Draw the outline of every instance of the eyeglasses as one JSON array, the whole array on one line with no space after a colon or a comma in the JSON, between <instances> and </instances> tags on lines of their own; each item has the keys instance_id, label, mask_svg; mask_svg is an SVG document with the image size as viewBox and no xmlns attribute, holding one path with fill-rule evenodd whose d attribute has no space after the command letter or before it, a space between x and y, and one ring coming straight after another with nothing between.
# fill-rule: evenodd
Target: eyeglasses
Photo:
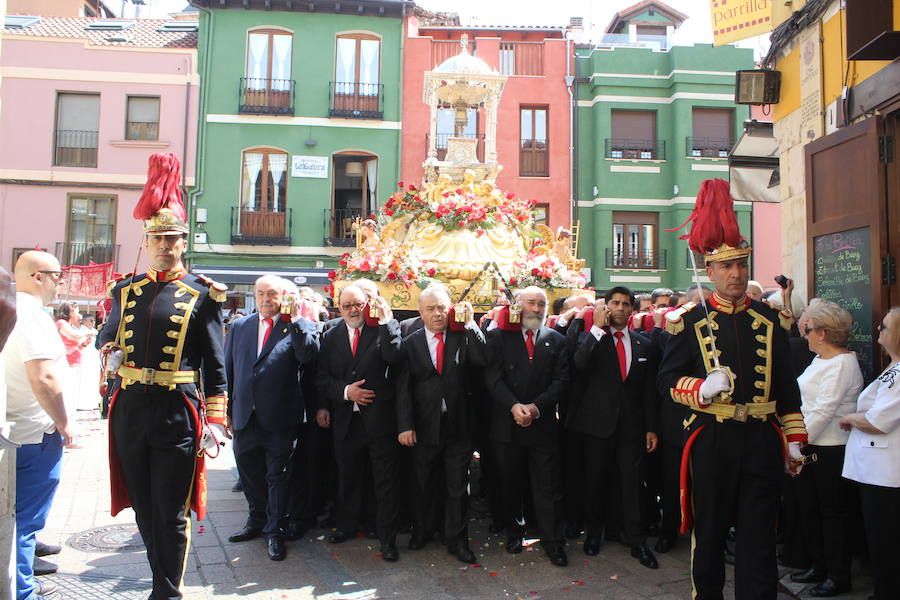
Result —
<instances>
[{"instance_id":1,"label":"eyeglasses","mask_svg":"<svg viewBox=\"0 0 900 600\"><path fill-rule=\"evenodd\" d=\"M340 310L348 312L354 309L360 310L364 307L364 303L358 302L357 303L347 304L340 304Z\"/></svg>"},{"instance_id":2,"label":"eyeglasses","mask_svg":"<svg viewBox=\"0 0 900 600\"><path fill-rule=\"evenodd\" d=\"M62 281L64 277L64 273L62 271L44 270L40 270L30 275L33 276L39 273L48 275L52 275L54 282L58 283Z\"/></svg>"}]
</instances>

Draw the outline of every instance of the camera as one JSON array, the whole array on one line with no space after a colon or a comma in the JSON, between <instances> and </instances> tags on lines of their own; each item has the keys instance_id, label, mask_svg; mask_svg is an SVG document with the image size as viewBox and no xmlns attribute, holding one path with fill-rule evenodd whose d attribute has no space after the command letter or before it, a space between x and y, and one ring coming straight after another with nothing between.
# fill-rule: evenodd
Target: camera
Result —
<instances>
[{"instance_id":1,"label":"camera","mask_svg":"<svg viewBox=\"0 0 900 600\"><path fill-rule=\"evenodd\" d=\"M785 275L781 274L774 277L775 282L783 289L786 289L788 284L788 279Z\"/></svg>"}]
</instances>

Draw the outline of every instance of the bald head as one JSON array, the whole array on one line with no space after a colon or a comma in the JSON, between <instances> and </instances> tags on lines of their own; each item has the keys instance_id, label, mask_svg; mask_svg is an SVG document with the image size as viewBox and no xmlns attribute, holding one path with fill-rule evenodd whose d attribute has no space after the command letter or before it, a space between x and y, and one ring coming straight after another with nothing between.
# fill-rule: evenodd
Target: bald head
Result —
<instances>
[{"instance_id":1,"label":"bald head","mask_svg":"<svg viewBox=\"0 0 900 600\"><path fill-rule=\"evenodd\" d=\"M60 264L56 257L43 251L27 251L20 256L16 263L14 271L17 291L35 296L45 305L51 303L57 296L57 291L62 274Z\"/></svg>"}]
</instances>

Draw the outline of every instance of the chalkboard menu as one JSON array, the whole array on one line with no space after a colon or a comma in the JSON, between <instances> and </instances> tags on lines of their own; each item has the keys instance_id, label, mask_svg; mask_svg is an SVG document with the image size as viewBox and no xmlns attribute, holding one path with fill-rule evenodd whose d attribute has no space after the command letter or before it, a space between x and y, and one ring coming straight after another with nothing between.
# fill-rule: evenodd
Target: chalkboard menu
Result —
<instances>
[{"instance_id":1,"label":"chalkboard menu","mask_svg":"<svg viewBox=\"0 0 900 600\"><path fill-rule=\"evenodd\" d=\"M856 352L864 378L868 382L875 377L875 364L878 356L872 331L872 284L871 261L871 235L868 227L856 229L814 237L814 296L832 301L849 311L853 318L853 324L850 340L850 349Z\"/></svg>"}]
</instances>

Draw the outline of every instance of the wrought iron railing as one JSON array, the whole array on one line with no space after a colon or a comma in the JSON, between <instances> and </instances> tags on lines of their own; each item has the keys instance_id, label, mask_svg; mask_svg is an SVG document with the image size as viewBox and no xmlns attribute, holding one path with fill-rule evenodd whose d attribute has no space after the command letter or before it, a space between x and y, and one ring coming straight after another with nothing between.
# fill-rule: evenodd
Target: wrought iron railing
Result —
<instances>
[{"instance_id":1,"label":"wrought iron railing","mask_svg":"<svg viewBox=\"0 0 900 600\"><path fill-rule=\"evenodd\" d=\"M356 231L352 228L356 219L361 217L363 213L362 209L358 208L335 208L333 209L324 209L323 226L324 236L323 245L328 246L354 246L356 243Z\"/></svg>"},{"instance_id":2,"label":"wrought iron railing","mask_svg":"<svg viewBox=\"0 0 900 600\"><path fill-rule=\"evenodd\" d=\"M245 114L294 115L294 90L295 84L294 80L281 79L253 78L241 77L239 88L239 102L238 113Z\"/></svg>"},{"instance_id":3,"label":"wrought iron railing","mask_svg":"<svg viewBox=\"0 0 900 600\"><path fill-rule=\"evenodd\" d=\"M55 130L55 142L54 165L59 166L86 167L97 167L98 131L80 130L60 130Z\"/></svg>"},{"instance_id":4,"label":"wrought iron railing","mask_svg":"<svg viewBox=\"0 0 900 600\"><path fill-rule=\"evenodd\" d=\"M665 140L641 139L611 138L606 138L606 158L636 160L665 160L666 154L666 145Z\"/></svg>"},{"instance_id":5,"label":"wrought iron railing","mask_svg":"<svg viewBox=\"0 0 900 600\"><path fill-rule=\"evenodd\" d=\"M129 121L126 125L126 140L158 140L159 136L159 122L145 122Z\"/></svg>"},{"instance_id":6,"label":"wrought iron railing","mask_svg":"<svg viewBox=\"0 0 900 600\"><path fill-rule=\"evenodd\" d=\"M458 135L440 133L436 135L436 142L435 146L437 153L437 159L442 161L446 159L447 150L448 146L448 142L451 137L457 137L478 140L476 147L476 154L478 161L484 162L484 134L466 134ZM426 149L430 143L430 135L426 133Z\"/></svg>"},{"instance_id":7,"label":"wrought iron railing","mask_svg":"<svg viewBox=\"0 0 900 600\"><path fill-rule=\"evenodd\" d=\"M291 245L292 208L280 212L274 211L250 209L246 207L232 207L231 216L231 236L232 244L271 245Z\"/></svg>"},{"instance_id":8,"label":"wrought iron railing","mask_svg":"<svg viewBox=\"0 0 900 600\"><path fill-rule=\"evenodd\" d=\"M734 144L734 140L730 138L696 137L686 137L686 155L692 157L717 158L727 158Z\"/></svg>"},{"instance_id":9,"label":"wrought iron railing","mask_svg":"<svg viewBox=\"0 0 900 600\"><path fill-rule=\"evenodd\" d=\"M331 82L329 94L330 102L329 116L336 117L370 119L383 119L383 83Z\"/></svg>"},{"instance_id":10,"label":"wrought iron railing","mask_svg":"<svg viewBox=\"0 0 900 600\"><path fill-rule=\"evenodd\" d=\"M61 264L65 266L77 265L82 266L89 265L91 261L98 264L113 262L117 270L120 248L120 244L110 244L83 242L56 242L55 249L55 255Z\"/></svg>"},{"instance_id":11,"label":"wrought iron railing","mask_svg":"<svg viewBox=\"0 0 900 600\"><path fill-rule=\"evenodd\" d=\"M612 248L606 248L606 268L611 269L625 269L638 270L643 269L666 270L666 249L647 251L632 252L620 249Z\"/></svg>"}]
</instances>

